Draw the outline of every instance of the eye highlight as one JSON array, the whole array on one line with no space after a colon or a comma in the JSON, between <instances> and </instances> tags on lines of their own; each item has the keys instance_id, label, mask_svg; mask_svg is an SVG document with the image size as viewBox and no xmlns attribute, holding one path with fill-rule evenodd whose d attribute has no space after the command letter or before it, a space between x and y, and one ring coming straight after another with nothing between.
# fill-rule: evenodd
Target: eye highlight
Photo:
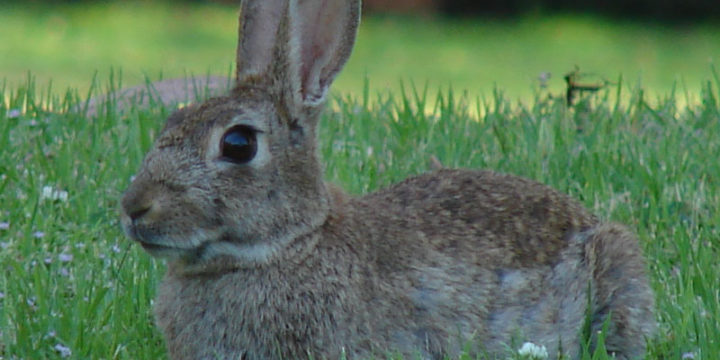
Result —
<instances>
[{"instance_id":1,"label":"eye highlight","mask_svg":"<svg viewBox=\"0 0 720 360\"><path fill-rule=\"evenodd\" d=\"M222 137L220 143L220 151L222 160L240 164L244 164L249 162L254 158L257 153L257 145L256 132L252 127L241 125L230 128Z\"/></svg>"}]
</instances>

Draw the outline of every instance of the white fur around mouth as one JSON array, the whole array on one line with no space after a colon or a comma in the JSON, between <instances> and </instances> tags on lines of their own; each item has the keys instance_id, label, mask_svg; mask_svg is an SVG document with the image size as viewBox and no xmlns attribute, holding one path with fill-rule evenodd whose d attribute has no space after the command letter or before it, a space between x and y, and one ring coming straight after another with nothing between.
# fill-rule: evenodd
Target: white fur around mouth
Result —
<instances>
[{"instance_id":1,"label":"white fur around mouth","mask_svg":"<svg viewBox=\"0 0 720 360\"><path fill-rule=\"evenodd\" d=\"M217 231L212 231L196 229L191 234L176 236L145 236L135 227L130 227L131 231L127 231L129 236L142 246L145 251L154 257L172 259L184 257L191 257L209 243L216 241ZM182 241L177 241L174 239L182 239Z\"/></svg>"},{"instance_id":2,"label":"white fur around mouth","mask_svg":"<svg viewBox=\"0 0 720 360\"><path fill-rule=\"evenodd\" d=\"M157 258L175 259L176 258L185 257L194 250L192 249L186 249L168 246L146 242L138 240L137 242L141 245L144 251L145 251L150 255Z\"/></svg>"},{"instance_id":3,"label":"white fur around mouth","mask_svg":"<svg viewBox=\"0 0 720 360\"><path fill-rule=\"evenodd\" d=\"M140 241L137 242L143 247L143 249L149 252L160 251L172 249L174 249L174 248L167 246Z\"/></svg>"}]
</instances>

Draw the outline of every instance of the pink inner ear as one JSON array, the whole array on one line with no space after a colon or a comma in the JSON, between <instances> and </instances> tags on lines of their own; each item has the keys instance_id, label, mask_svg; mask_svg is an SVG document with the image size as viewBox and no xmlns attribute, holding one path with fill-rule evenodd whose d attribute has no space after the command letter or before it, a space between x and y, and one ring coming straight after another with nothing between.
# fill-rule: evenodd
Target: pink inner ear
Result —
<instances>
[{"instance_id":1,"label":"pink inner ear","mask_svg":"<svg viewBox=\"0 0 720 360\"><path fill-rule=\"evenodd\" d=\"M302 87L301 92L306 95L310 92L315 92L318 84L314 84L315 79L319 77L319 67L317 63L324 55L324 51L327 51L322 47L321 43L314 43L303 48L302 55L302 71L301 75Z\"/></svg>"},{"instance_id":2,"label":"pink inner ear","mask_svg":"<svg viewBox=\"0 0 720 360\"><path fill-rule=\"evenodd\" d=\"M264 0L259 2L243 1L240 16L239 42L237 52L237 81L241 82L264 75L273 59L273 50L276 44L279 25L285 13L286 9L284 0Z\"/></svg>"},{"instance_id":3,"label":"pink inner ear","mask_svg":"<svg viewBox=\"0 0 720 360\"><path fill-rule=\"evenodd\" d=\"M308 100L321 97L337 69L331 69L337 64L330 64L335 61L331 58L338 53L348 22L349 11L347 2L336 0L320 0L312 2L305 2L300 8L299 20L300 36L299 41L301 49L301 90L303 97Z\"/></svg>"}]
</instances>

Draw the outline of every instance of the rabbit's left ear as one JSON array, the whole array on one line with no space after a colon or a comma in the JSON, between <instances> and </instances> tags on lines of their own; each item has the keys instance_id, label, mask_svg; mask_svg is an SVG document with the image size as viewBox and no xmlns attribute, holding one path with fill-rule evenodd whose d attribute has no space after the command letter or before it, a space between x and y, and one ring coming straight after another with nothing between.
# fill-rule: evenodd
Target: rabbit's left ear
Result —
<instances>
[{"instance_id":1,"label":"rabbit's left ear","mask_svg":"<svg viewBox=\"0 0 720 360\"><path fill-rule=\"evenodd\" d=\"M324 101L329 88L335 77L343 67L349 57L353 47L360 19L360 0L299 0L290 2L289 11L290 68L292 81L295 82L295 91L304 105L317 105Z\"/></svg>"}]
</instances>

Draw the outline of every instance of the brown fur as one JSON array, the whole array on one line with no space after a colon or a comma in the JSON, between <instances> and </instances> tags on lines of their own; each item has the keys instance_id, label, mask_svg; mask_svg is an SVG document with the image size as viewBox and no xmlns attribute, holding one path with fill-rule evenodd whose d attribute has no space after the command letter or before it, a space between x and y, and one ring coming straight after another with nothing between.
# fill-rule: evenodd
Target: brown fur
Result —
<instances>
[{"instance_id":1,"label":"brown fur","mask_svg":"<svg viewBox=\"0 0 720 360\"><path fill-rule=\"evenodd\" d=\"M415 177L365 197L352 197L323 182L321 166L316 153L316 125L329 85L350 54L359 16L359 2L352 0L257 1L245 0L241 13L238 84L230 95L185 108L171 116L122 201L123 224L128 234L153 255L169 258L170 264L156 301L156 319L165 336L172 359L230 359L313 358L322 359L382 357L392 352L429 359L458 354L464 350L504 357L512 346L527 341L546 346L552 359L562 354L577 359L581 348L580 335L589 303L592 334L600 330L610 315L605 347L619 358L640 358L645 353L645 340L654 332L653 301L637 239L622 226L602 223L571 198L533 181L489 171L443 170ZM258 129L258 155L248 164L229 164L217 155L219 134L239 124Z\"/></svg>"}]
</instances>

